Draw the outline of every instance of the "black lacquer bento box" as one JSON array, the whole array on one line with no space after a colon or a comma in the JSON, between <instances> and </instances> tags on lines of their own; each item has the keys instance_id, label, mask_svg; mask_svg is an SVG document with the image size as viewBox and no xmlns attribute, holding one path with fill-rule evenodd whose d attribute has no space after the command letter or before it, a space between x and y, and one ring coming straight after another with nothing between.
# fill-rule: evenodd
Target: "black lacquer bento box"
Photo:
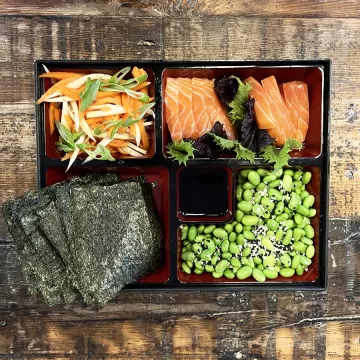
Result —
<instances>
[{"instance_id":1,"label":"black lacquer bento box","mask_svg":"<svg viewBox=\"0 0 360 360\"><path fill-rule=\"evenodd\" d=\"M142 66L148 74L151 82L150 93L155 99L155 126L150 143L150 149L147 155L141 158L121 157L114 162L96 161L81 165L83 160L77 159L69 171L65 173L67 162L61 161L61 155L55 146L56 136L50 135L47 118L47 103L36 107L37 157L38 187L42 188L76 175L80 175L91 172L115 172L123 179L143 174L148 181L154 183L153 193L158 213L163 226L164 250L164 262L162 267L156 272L136 283L126 286L127 289L160 289L203 290L207 289L238 290L324 290L327 285L327 233L328 229L329 179L330 77L331 60L237 61L167 62L159 61L97 61L37 60L35 64L35 99L39 98L51 85L50 79L38 79L44 71L43 64L51 71L94 72L106 72L110 74L126 66ZM295 275L290 278L279 278L260 283L251 278L246 280L220 278L216 279L205 273L200 275L192 274L188 275L181 271L181 243L179 227L183 224L204 224L215 223L221 225L232 221L235 214L235 191L237 174L243 169L266 167L270 166L260 158L255 159L255 164L229 157L221 157L217 160L203 159L193 159L187 162L187 167L180 166L166 155L166 147L170 140L170 134L163 116L164 110L163 96L167 77L193 77L214 79L223 75L235 75L241 78L252 76L257 80L274 74L280 82L298 80L308 83L310 116L309 128L303 150L291 153L290 167L300 166L314 174L307 190L315 197L316 215L311 222L315 230L314 245L316 250L312 265L306 273L301 276ZM220 217L203 216L189 217L180 210L180 203L189 199L188 188L181 180L186 170L191 176L186 176L187 182L192 176L195 180L205 170L219 174L224 186L225 207Z\"/></svg>"}]
</instances>

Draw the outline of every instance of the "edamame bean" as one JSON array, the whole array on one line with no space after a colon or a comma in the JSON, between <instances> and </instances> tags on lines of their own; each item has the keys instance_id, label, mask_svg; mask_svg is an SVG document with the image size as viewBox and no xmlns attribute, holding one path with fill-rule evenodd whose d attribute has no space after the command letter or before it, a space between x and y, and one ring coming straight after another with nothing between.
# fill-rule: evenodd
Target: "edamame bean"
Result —
<instances>
[{"instance_id":1,"label":"edamame bean","mask_svg":"<svg viewBox=\"0 0 360 360\"><path fill-rule=\"evenodd\" d=\"M189 242L185 247L186 251L191 251L191 246L193 245Z\"/></svg>"},{"instance_id":2,"label":"edamame bean","mask_svg":"<svg viewBox=\"0 0 360 360\"><path fill-rule=\"evenodd\" d=\"M294 181L292 184L292 189L294 192L296 188L301 189L303 184L302 183L301 181Z\"/></svg>"},{"instance_id":3,"label":"edamame bean","mask_svg":"<svg viewBox=\"0 0 360 360\"><path fill-rule=\"evenodd\" d=\"M276 215L279 215L283 213L284 209L284 203L282 202L278 202L276 206L274 211Z\"/></svg>"},{"instance_id":4,"label":"edamame bean","mask_svg":"<svg viewBox=\"0 0 360 360\"><path fill-rule=\"evenodd\" d=\"M184 245L182 246L185 246L191 242L187 240L184 240L182 244Z\"/></svg>"},{"instance_id":5,"label":"edamame bean","mask_svg":"<svg viewBox=\"0 0 360 360\"><path fill-rule=\"evenodd\" d=\"M261 205L255 204L254 203L252 210L252 212L258 216L259 216L263 213L263 209Z\"/></svg>"},{"instance_id":6,"label":"edamame bean","mask_svg":"<svg viewBox=\"0 0 360 360\"><path fill-rule=\"evenodd\" d=\"M201 245L198 243L194 243L191 248L194 253L196 254L200 254L202 251L203 250Z\"/></svg>"},{"instance_id":7,"label":"edamame bean","mask_svg":"<svg viewBox=\"0 0 360 360\"><path fill-rule=\"evenodd\" d=\"M314 229L310 224L306 224L304 228L305 234L306 237L311 239L314 238Z\"/></svg>"},{"instance_id":8,"label":"edamame bean","mask_svg":"<svg viewBox=\"0 0 360 360\"><path fill-rule=\"evenodd\" d=\"M181 229L181 240L186 240L188 235L189 227L187 225L183 225Z\"/></svg>"},{"instance_id":9,"label":"edamame bean","mask_svg":"<svg viewBox=\"0 0 360 360\"><path fill-rule=\"evenodd\" d=\"M213 273L212 271L212 276L215 278L221 278L223 275L223 273L219 273L214 271Z\"/></svg>"},{"instance_id":10,"label":"edamame bean","mask_svg":"<svg viewBox=\"0 0 360 360\"><path fill-rule=\"evenodd\" d=\"M218 263L219 259L219 255L218 253L214 253L214 254L211 259L211 264L214 266Z\"/></svg>"},{"instance_id":11,"label":"edamame bean","mask_svg":"<svg viewBox=\"0 0 360 360\"><path fill-rule=\"evenodd\" d=\"M241 223L237 223L239 224L236 224L235 228L235 232L238 234L240 234L242 232L243 228L242 224Z\"/></svg>"},{"instance_id":12,"label":"edamame bean","mask_svg":"<svg viewBox=\"0 0 360 360\"><path fill-rule=\"evenodd\" d=\"M224 226L224 230L225 230L230 234L233 230L233 226L231 224L227 224Z\"/></svg>"},{"instance_id":13,"label":"edamame bean","mask_svg":"<svg viewBox=\"0 0 360 360\"><path fill-rule=\"evenodd\" d=\"M297 275L302 276L304 272L304 269L302 265L299 265L295 270Z\"/></svg>"},{"instance_id":14,"label":"edamame bean","mask_svg":"<svg viewBox=\"0 0 360 360\"><path fill-rule=\"evenodd\" d=\"M233 255L229 252L224 252L226 253L222 253L221 256L223 259L231 259Z\"/></svg>"},{"instance_id":15,"label":"edamame bean","mask_svg":"<svg viewBox=\"0 0 360 360\"><path fill-rule=\"evenodd\" d=\"M252 226L257 224L258 222L258 218L257 216L249 215L245 215L242 219L242 223L243 225Z\"/></svg>"},{"instance_id":16,"label":"edamame bean","mask_svg":"<svg viewBox=\"0 0 360 360\"><path fill-rule=\"evenodd\" d=\"M300 241L296 241L294 244L294 249L297 253L298 252L304 253L306 249L307 246L302 242Z\"/></svg>"},{"instance_id":17,"label":"edamame bean","mask_svg":"<svg viewBox=\"0 0 360 360\"><path fill-rule=\"evenodd\" d=\"M295 172L293 177L295 181L296 181L300 180L303 174L304 173L300 170L299 170Z\"/></svg>"},{"instance_id":18,"label":"edamame bean","mask_svg":"<svg viewBox=\"0 0 360 360\"><path fill-rule=\"evenodd\" d=\"M263 178L263 182L266 184L267 184L276 179L276 176L274 174L270 174L268 175Z\"/></svg>"},{"instance_id":19,"label":"edamame bean","mask_svg":"<svg viewBox=\"0 0 360 360\"><path fill-rule=\"evenodd\" d=\"M284 227L288 229L292 229L294 226L294 221L290 219L285 221L284 222Z\"/></svg>"},{"instance_id":20,"label":"edamame bean","mask_svg":"<svg viewBox=\"0 0 360 360\"><path fill-rule=\"evenodd\" d=\"M247 201L251 201L253 198L253 194L251 190L246 190L244 191L242 196L243 200Z\"/></svg>"},{"instance_id":21,"label":"edamame bean","mask_svg":"<svg viewBox=\"0 0 360 360\"><path fill-rule=\"evenodd\" d=\"M237 245L239 245L243 246L245 242L245 238L244 238L243 234L239 234L237 237L236 241Z\"/></svg>"},{"instance_id":22,"label":"edamame bean","mask_svg":"<svg viewBox=\"0 0 360 360\"><path fill-rule=\"evenodd\" d=\"M197 232L198 234L202 234L204 232L205 226L204 225L200 225L199 227L198 225Z\"/></svg>"},{"instance_id":23,"label":"edamame bean","mask_svg":"<svg viewBox=\"0 0 360 360\"><path fill-rule=\"evenodd\" d=\"M238 246L239 245L237 245L234 243L230 243L229 250L230 253L236 255L240 254L240 250Z\"/></svg>"},{"instance_id":24,"label":"edamame bean","mask_svg":"<svg viewBox=\"0 0 360 360\"><path fill-rule=\"evenodd\" d=\"M309 208L309 213L308 217L312 218L313 217L316 215L316 209L312 209L314 208L310 209Z\"/></svg>"},{"instance_id":25,"label":"edamame bean","mask_svg":"<svg viewBox=\"0 0 360 360\"><path fill-rule=\"evenodd\" d=\"M230 260L230 264L234 267L240 267L241 265L240 260L237 258L233 258Z\"/></svg>"},{"instance_id":26,"label":"edamame bean","mask_svg":"<svg viewBox=\"0 0 360 360\"><path fill-rule=\"evenodd\" d=\"M288 231L287 229L284 239L282 240L282 244L286 246L290 244L292 239L293 232L290 228Z\"/></svg>"},{"instance_id":27,"label":"edamame bean","mask_svg":"<svg viewBox=\"0 0 360 360\"><path fill-rule=\"evenodd\" d=\"M302 224L303 220L303 216L300 214L296 213L294 216L294 219L295 223L299 225Z\"/></svg>"},{"instance_id":28,"label":"edamame bean","mask_svg":"<svg viewBox=\"0 0 360 360\"><path fill-rule=\"evenodd\" d=\"M204 243L205 247L213 252L215 252L216 247L215 242L211 239L205 239Z\"/></svg>"},{"instance_id":29,"label":"edamame bean","mask_svg":"<svg viewBox=\"0 0 360 360\"><path fill-rule=\"evenodd\" d=\"M256 204L259 204L261 201L261 194L258 192L257 191L254 195L253 200Z\"/></svg>"},{"instance_id":30,"label":"edamame bean","mask_svg":"<svg viewBox=\"0 0 360 360\"><path fill-rule=\"evenodd\" d=\"M269 269L265 269L264 268L263 273L267 279L276 279L278 276L278 272L274 269L275 270Z\"/></svg>"},{"instance_id":31,"label":"edamame bean","mask_svg":"<svg viewBox=\"0 0 360 360\"><path fill-rule=\"evenodd\" d=\"M198 275L200 275L205 271L197 268L195 270L194 268L194 273Z\"/></svg>"},{"instance_id":32,"label":"edamame bean","mask_svg":"<svg viewBox=\"0 0 360 360\"><path fill-rule=\"evenodd\" d=\"M312 195L310 195L306 197L303 200L302 205L307 208L309 209L309 208L313 206L315 201L315 197Z\"/></svg>"},{"instance_id":33,"label":"edamame bean","mask_svg":"<svg viewBox=\"0 0 360 360\"><path fill-rule=\"evenodd\" d=\"M265 169L261 168L258 168L257 171L260 176L263 177L267 176L269 173L269 171Z\"/></svg>"},{"instance_id":34,"label":"edamame bean","mask_svg":"<svg viewBox=\"0 0 360 360\"><path fill-rule=\"evenodd\" d=\"M229 235L229 241L231 242L235 242L237 237L237 234L235 232L231 232Z\"/></svg>"},{"instance_id":35,"label":"edamame bean","mask_svg":"<svg viewBox=\"0 0 360 360\"><path fill-rule=\"evenodd\" d=\"M243 225L243 231L251 231L251 226L249 225Z\"/></svg>"},{"instance_id":36,"label":"edamame bean","mask_svg":"<svg viewBox=\"0 0 360 360\"><path fill-rule=\"evenodd\" d=\"M249 266L243 266L236 272L236 276L239 280L243 280L246 279L251 276L252 272L252 268Z\"/></svg>"},{"instance_id":37,"label":"edamame bean","mask_svg":"<svg viewBox=\"0 0 360 360\"><path fill-rule=\"evenodd\" d=\"M214 266L210 265L205 265L205 271L208 272L213 272L214 270Z\"/></svg>"},{"instance_id":38,"label":"edamame bean","mask_svg":"<svg viewBox=\"0 0 360 360\"><path fill-rule=\"evenodd\" d=\"M306 197L310 195L308 191L304 190L305 191L302 191L300 196L302 201L304 199L306 198Z\"/></svg>"},{"instance_id":39,"label":"edamame bean","mask_svg":"<svg viewBox=\"0 0 360 360\"><path fill-rule=\"evenodd\" d=\"M203 261L210 261L213 254L213 253L210 249L206 249L202 251L200 255L200 259Z\"/></svg>"},{"instance_id":40,"label":"edamame bean","mask_svg":"<svg viewBox=\"0 0 360 360\"><path fill-rule=\"evenodd\" d=\"M296 212L304 216L308 217L309 215L309 209L308 209L302 205L298 205L296 208Z\"/></svg>"},{"instance_id":41,"label":"edamame bean","mask_svg":"<svg viewBox=\"0 0 360 360\"><path fill-rule=\"evenodd\" d=\"M266 209L265 209L262 214L262 217L265 219L269 219L271 215L270 211Z\"/></svg>"},{"instance_id":42,"label":"edamame bean","mask_svg":"<svg viewBox=\"0 0 360 360\"><path fill-rule=\"evenodd\" d=\"M250 255L251 251L252 250L248 247L245 247L243 251L242 252L242 256L246 258L247 257Z\"/></svg>"},{"instance_id":43,"label":"edamame bean","mask_svg":"<svg viewBox=\"0 0 360 360\"><path fill-rule=\"evenodd\" d=\"M197 260L195 260L194 264L196 269L203 270L204 270L204 266Z\"/></svg>"},{"instance_id":44,"label":"edamame bean","mask_svg":"<svg viewBox=\"0 0 360 360\"><path fill-rule=\"evenodd\" d=\"M263 264L259 264L256 266L259 270L263 271L264 269L264 268Z\"/></svg>"},{"instance_id":45,"label":"edamame bean","mask_svg":"<svg viewBox=\"0 0 360 360\"><path fill-rule=\"evenodd\" d=\"M243 233L244 238L248 240L255 240L255 234L254 236L253 232L246 230L244 230Z\"/></svg>"},{"instance_id":46,"label":"edamame bean","mask_svg":"<svg viewBox=\"0 0 360 360\"><path fill-rule=\"evenodd\" d=\"M284 169L284 175L288 175L292 177L294 175L294 171L290 169L286 169L285 171Z\"/></svg>"},{"instance_id":47,"label":"edamame bean","mask_svg":"<svg viewBox=\"0 0 360 360\"><path fill-rule=\"evenodd\" d=\"M240 172L241 177L246 178L247 178L250 171L253 171L250 169L245 169Z\"/></svg>"},{"instance_id":48,"label":"edamame bean","mask_svg":"<svg viewBox=\"0 0 360 360\"><path fill-rule=\"evenodd\" d=\"M262 263L262 260L258 257L254 257L253 260L256 265L258 265Z\"/></svg>"},{"instance_id":49,"label":"edamame bean","mask_svg":"<svg viewBox=\"0 0 360 360\"><path fill-rule=\"evenodd\" d=\"M223 252L224 253L229 251L229 248L230 244L229 240L226 239L222 241L221 248L221 252Z\"/></svg>"},{"instance_id":50,"label":"edamame bean","mask_svg":"<svg viewBox=\"0 0 360 360\"><path fill-rule=\"evenodd\" d=\"M310 259L305 256L301 256L300 254L300 262L303 266L307 267L312 263L311 259Z\"/></svg>"},{"instance_id":51,"label":"edamame bean","mask_svg":"<svg viewBox=\"0 0 360 360\"><path fill-rule=\"evenodd\" d=\"M193 262L189 260L185 262L187 263L185 264L187 264L189 268L192 268L193 266Z\"/></svg>"},{"instance_id":52,"label":"edamame bean","mask_svg":"<svg viewBox=\"0 0 360 360\"><path fill-rule=\"evenodd\" d=\"M286 253L284 253L280 258L281 263L286 267L290 267L291 265L291 260L290 256Z\"/></svg>"},{"instance_id":53,"label":"edamame bean","mask_svg":"<svg viewBox=\"0 0 360 360\"><path fill-rule=\"evenodd\" d=\"M279 224L274 220L272 219L268 219L266 223L269 229L273 231L275 231L279 228Z\"/></svg>"},{"instance_id":54,"label":"edamame bean","mask_svg":"<svg viewBox=\"0 0 360 360\"><path fill-rule=\"evenodd\" d=\"M194 241L194 240L197 235L197 228L195 226L191 226L188 232L188 240L190 241Z\"/></svg>"},{"instance_id":55,"label":"edamame bean","mask_svg":"<svg viewBox=\"0 0 360 360\"><path fill-rule=\"evenodd\" d=\"M254 186L253 184L249 182L245 182L242 186L244 190L251 190L255 188L255 184Z\"/></svg>"},{"instance_id":56,"label":"edamame bean","mask_svg":"<svg viewBox=\"0 0 360 360\"><path fill-rule=\"evenodd\" d=\"M296 194L300 196L302 192L301 188L296 188L295 191Z\"/></svg>"},{"instance_id":57,"label":"edamame bean","mask_svg":"<svg viewBox=\"0 0 360 360\"><path fill-rule=\"evenodd\" d=\"M281 179L280 181L280 179L276 179L272 181L268 184L269 188L276 188L280 186Z\"/></svg>"},{"instance_id":58,"label":"edamame bean","mask_svg":"<svg viewBox=\"0 0 360 360\"><path fill-rule=\"evenodd\" d=\"M281 201L283 196L282 193L274 188L270 188L268 191L268 196L269 194L270 199L275 199L277 201Z\"/></svg>"},{"instance_id":59,"label":"edamame bean","mask_svg":"<svg viewBox=\"0 0 360 360\"><path fill-rule=\"evenodd\" d=\"M229 263L227 260L222 260L216 265L215 270L215 272L223 273L224 272L227 267L228 269Z\"/></svg>"},{"instance_id":60,"label":"edamame bean","mask_svg":"<svg viewBox=\"0 0 360 360\"><path fill-rule=\"evenodd\" d=\"M275 234L274 231L271 230L267 230L266 235L269 239L274 238L275 238Z\"/></svg>"},{"instance_id":61,"label":"edamame bean","mask_svg":"<svg viewBox=\"0 0 360 360\"><path fill-rule=\"evenodd\" d=\"M314 242L310 239L306 237L301 237L300 241L307 245L312 245L313 243Z\"/></svg>"},{"instance_id":62,"label":"edamame bean","mask_svg":"<svg viewBox=\"0 0 360 360\"><path fill-rule=\"evenodd\" d=\"M243 191L242 185L238 184L240 185L237 185L236 190L236 197L238 201L241 201L242 197Z\"/></svg>"},{"instance_id":63,"label":"edamame bean","mask_svg":"<svg viewBox=\"0 0 360 360\"><path fill-rule=\"evenodd\" d=\"M197 235L194 240L194 241L198 243L202 243L205 239L205 236L203 235Z\"/></svg>"},{"instance_id":64,"label":"edamame bean","mask_svg":"<svg viewBox=\"0 0 360 360\"><path fill-rule=\"evenodd\" d=\"M311 180L312 176L311 172L305 172L302 177L302 183L305 185L309 184Z\"/></svg>"},{"instance_id":65,"label":"edamame bean","mask_svg":"<svg viewBox=\"0 0 360 360\"><path fill-rule=\"evenodd\" d=\"M186 247L183 247L182 249L182 253L183 252L187 251Z\"/></svg>"},{"instance_id":66,"label":"edamame bean","mask_svg":"<svg viewBox=\"0 0 360 360\"><path fill-rule=\"evenodd\" d=\"M209 226L205 227L204 232L205 234L209 234L213 233L213 232L216 228L216 226L214 225L207 225Z\"/></svg>"},{"instance_id":67,"label":"edamame bean","mask_svg":"<svg viewBox=\"0 0 360 360\"><path fill-rule=\"evenodd\" d=\"M254 171L250 171L248 174L248 179L250 183L256 186L261 182L261 179L259 174L257 173L259 172Z\"/></svg>"},{"instance_id":68,"label":"edamame bean","mask_svg":"<svg viewBox=\"0 0 360 360\"><path fill-rule=\"evenodd\" d=\"M191 274L191 270L185 262L182 262L182 269L185 273L190 274Z\"/></svg>"},{"instance_id":69,"label":"edamame bean","mask_svg":"<svg viewBox=\"0 0 360 360\"><path fill-rule=\"evenodd\" d=\"M280 271L279 270L281 276L286 277L291 277L295 274L295 270L291 268L281 268Z\"/></svg>"},{"instance_id":70,"label":"edamame bean","mask_svg":"<svg viewBox=\"0 0 360 360\"><path fill-rule=\"evenodd\" d=\"M252 275L255 280L259 282L263 282L267 279L266 278L263 272L257 268L253 268L252 271Z\"/></svg>"},{"instance_id":71,"label":"edamame bean","mask_svg":"<svg viewBox=\"0 0 360 360\"><path fill-rule=\"evenodd\" d=\"M283 213L280 215L279 215L274 219L279 223L285 221L289 218L289 215L287 213Z\"/></svg>"},{"instance_id":72,"label":"edamame bean","mask_svg":"<svg viewBox=\"0 0 360 360\"><path fill-rule=\"evenodd\" d=\"M271 206L272 203L268 197L263 197L261 200L261 205L267 209L270 210Z\"/></svg>"},{"instance_id":73,"label":"edamame bean","mask_svg":"<svg viewBox=\"0 0 360 360\"><path fill-rule=\"evenodd\" d=\"M293 230L293 234L294 240L295 242L299 241L302 236L302 230L300 228L296 228Z\"/></svg>"},{"instance_id":74,"label":"edamame bean","mask_svg":"<svg viewBox=\"0 0 360 360\"><path fill-rule=\"evenodd\" d=\"M264 182L260 182L259 185L257 185L256 189L260 191L263 191L265 189L266 185Z\"/></svg>"},{"instance_id":75,"label":"edamame bean","mask_svg":"<svg viewBox=\"0 0 360 360\"><path fill-rule=\"evenodd\" d=\"M240 223L244 215L244 212L238 209L237 211L236 209L235 217L237 222Z\"/></svg>"},{"instance_id":76,"label":"edamame bean","mask_svg":"<svg viewBox=\"0 0 360 360\"><path fill-rule=\"evenodd\" d=\"M299 205L301 201L300 197L299 195L295 193L291 193L291 197L289 202L288 205L289 209L292 210L296 210Z\"/></svg>"},{"instance_id":77,"label":"edamame bean","mask_svg":"<svg viewBox=\"0 0 360 360\"><path fill-rule=\"evenodd\" d=\"M222 240L215 237L214 236L213 240L217 246L221 246L222 242Z\"/></svg>"},{"instance_id":78,"label":"edamame bean","mask_svg":"<svg viewBox=\"0 0 360 360\"><path fill-rule=\"evenodd\" d=\"M252 205L251 202L247 201L243 201L245 200L238 202L237 206L239 210L243 211L245 213L250 213L252 209Z\"/></svg>"},{"instance_id":79,"label":"edamame bean","mask_svg":"<svg viewBox=\"0 0 360 360\"><path fill-rule=\"evenodd\" d=\"M278 229L276 232L275 239L275 241L279 242L283 239L284 235L284 231L282 229Z\"/></svg>"},{"instance_id":80,"label":"edamame bean","mask_svg":"<svg viewBox=\"0 0 360 360\"><path fill-rule=\"evenodd\" d=\"M224 273L223 273L226 278L231 279L235 278L235 276L234 272L230 269L225 269Z\"/></svg>"},{"instance_id":81,"label":"edamame bean","mask_svg":"<svg viewBox=\"0 0 360 360\"><path fill-rule=\"evenodd\" d=\"M274 245L273 244L268 238L264 237L261 241L262 245L265 246L266 249L270 251L272 251L274 249Z\"/></svg>"},{"instance_id":82,"label":"edamame bean","mask_svg":"<svg viewBox=\"0 0 360 360\"><path fill-rule=\"evenodd\" d=\"M313 245L309 245L306 250L306 257L310 259L312 259L314 257L315 251L315 247Z\"/></svg>"},{"instance_id":83,"label":"edamame bean","mask_svg":"<svg viewBox=\"0 0 360 360\"><path fill-rule=\"evenodd\" d=\"M223 239L229 238L228 237L228 232L225 230L220 228L216 228L213 232L213 235L218 238Z\"/></svg>"},{"instance_id":84,"label":"edamame bean","mask_svg":"<svg viewBox=\"0 0 360 360\"><path fill-rule=\"evenodd\" d=\"M263 261L262 263L265 269L266 268L273 268L275 265L275 259L274 255L270 255L263 257Z\"/></svg>"},{"instance_id":85,"label":"edamame bean","mask_svg":"<svg viewBox=\"0 0 360 360\"><path fill-rule=\"evenodd\" d=\"M191 251L186 251L181 254L181 258L186 261L191 260L189 261L193 261L195 258L195 254Z\"/></svg>"},{"instance_id":86,"label":"edamame bean","mask_svg":"<svg viewBox=\"0 0 360 360\"><path fill-rule=\"evenodd\" d=\"M275 174L276 178L281 178L283 174L283 169L282 168L278 170Z\"/></svg>"},{"instance_id":87,"label":"edamame bean","mask_svg":"<svg viewBox=\"0 0 360 360\"><path fill-rule=\"evenodd\" d=\"M296 269L300 264L300 255L295 255L292 259L291 267L292 269Z\"/></svg>"}]
</instances>

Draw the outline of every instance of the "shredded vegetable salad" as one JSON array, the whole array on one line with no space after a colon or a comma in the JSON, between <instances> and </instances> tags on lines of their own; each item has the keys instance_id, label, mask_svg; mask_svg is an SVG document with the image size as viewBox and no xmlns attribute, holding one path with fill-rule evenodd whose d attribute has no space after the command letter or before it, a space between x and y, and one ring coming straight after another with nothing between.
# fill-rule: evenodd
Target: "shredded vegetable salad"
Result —
<instances>
[{"instance_id":1,"label":"shredded vegetable salad","mask_svg":"<svg viewBox=\"0 0 360 360\"><path fill-rule=\"evenodd\" d=\"M56 144L59 149L66 153L61 160L69 160L67 171L80 154L87 154L84 163L95 159L115 161L114 155L122 154L137 157L145 156L148 152L150 146L149 131L155 122L150 119L155 117L152 109L155 104L154 99L149 97L148 89L150 84L146 71L135 67L125 67L113 75L97 73L87 74L68 72L51 72L44 66L45 72L39 78L50 78L54 84L38 99L37 104L49 102L49 127L51 135L57 130L59 134L59 140ZM128 78L130 72L132 77Z\"/></svg>"}]
</instances>

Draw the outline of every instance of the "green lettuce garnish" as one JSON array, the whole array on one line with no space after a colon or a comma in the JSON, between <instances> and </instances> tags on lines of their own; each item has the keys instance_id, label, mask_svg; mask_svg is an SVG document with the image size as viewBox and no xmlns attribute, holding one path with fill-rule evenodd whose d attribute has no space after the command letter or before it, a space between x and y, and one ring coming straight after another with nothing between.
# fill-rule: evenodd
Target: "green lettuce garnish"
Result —
<instances>
[{"instance_id":1,"label":"green lettuce garnish","mask_svg":"<svg viewBox=\"0 0 360 360\"><path fill-rule=\"evenodd\" d=\"M249 93L251 89L251 85L248 83L244 84L238 77L234 76L230 76L230 78L234 78L237 80L239 84L237 92L234 99L227 105L232 109L228 113L230 121L234 124L238 122L241 122L244 118L244 116L247 111L245 104L248 101L249 97Z\"/></svg>"},{"instance_id":2,"label":"green lettuce garnish","mask_svg":"<svg viewBox=\"0 0 360 360\"><path fill-rule=\"evenodd\" d=\"M261 154L265 161L270 163L274 163L274 172L276 172L285 166L287 166L290 159L289 153L293 150L302 150L303 144L294 139L290 138L286 140L284 145L280 150L273 145L269 145L264 148Z\"/></svg>"},{"instance_id":3,"label":"green lettuce garnish","mask_svg":"<svg viewBox=\"0 0 360 360\"><path fill-rule=\"evenodd\" d=\"M196 150L193 146L193 141L186 141L183 140L179 141L175 141L172 143L168 144L167 148L167 152L172 160L175 160L179 162L179 165L183 164L186 166L187 161L191 158L194 158L194 151Z\"/></svg>"}]
</instances>

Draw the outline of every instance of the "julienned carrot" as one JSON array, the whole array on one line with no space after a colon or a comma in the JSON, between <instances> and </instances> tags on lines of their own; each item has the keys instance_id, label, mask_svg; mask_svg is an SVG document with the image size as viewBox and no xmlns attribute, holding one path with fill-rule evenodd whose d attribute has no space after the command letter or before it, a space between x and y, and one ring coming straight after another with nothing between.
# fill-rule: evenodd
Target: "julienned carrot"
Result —
<instances>
[{"instance_id":1,"label":"julienned carrot","mask_svg":"<svg viewBox=\"0 0 360 360\"><path fill-rule=\"evenodd\" d=\"M133 136L137 135L136 134L135 124L131 124L133 125L130 125L130 134Z\"/></svg>"},{"instance_id":2,"label":"julienned carrot","mask_svg":"<svg viewBox=\"0 0 360 360\"><path fill-rule=\"evenodd\" d=\"M68 125L68 128L71 129L72 129L72 128L74 124L74 123L70 115L69 114L65 114L64 116L66 121Z\"/></svg>"},{"instance_id":3,"label":"julienned carrot","mask_svg":"<svg viewBox=\"0 0 360 360\"><path fill-rule=\"evenodd\" d=\"M133 91L137 91L146 87L150 85L150 82L144 82L140 84L133 88L132 89Z\"/></svg>"},{"instance_id":4,"label":"julienned carrot","mask_svg":"<svg viewBox=\"0 0 360 360\"><path fill-rule=\"evenodd\" d=\"M49 108L49 124L50 134L53 134L55 130L55 110L56 104L54 103L50 103Z\"/></svg>"},{"instance_id":5,"label":"julienned carrot","mask_svg":"<svg viewBox=\"0 0 360 360\"><path fill-rule=\"evenodd\" d=\"M61 80L69 78L79 78L85 75L86 74L82 74L70 72L47 72L49 73L44 73L39 76L39 78L49 78L57 80Z\"/></svg>"},{"instance_id":6,"label":"julienned carrot","mask_svg":"<svg viewBox=\"0 0 360 360\"><path fill-rule=\"evenodd\" d=\"M61 160L62 161L64 161L70 159L73 153L74 152L69 152L65 154L66 155L62 157Z\"/></svg>"},{"instance_id":7,"label":"julienned carrot","mask_svg":"<svg viewBox=\"0 0 360 360\"><path fill-rule=\"evenodd\" d=\"M117 93L119 92L109 92L99 91L97 94L96 99L94 100L98 100L108 97L114 97L119 94Z\"/></svg>"},{"instance_id":8,"label":"julienned carrot","mask_svg":"<svg viewBox=\"0 0 360 360\"><path fill-rule=\"evenodd\" d=\"M40 98L36 103L37 104L39 104L44 101L52 94L55 92L60 91L61 93L64 89L69 90L70 90L71 94L73 91L72 89L66 88L66 85L70 83L75 79L73 78L69 78L61 80L55 84L43 94Z\"/></svg>"},{"instance_id":9,"label":"julienned carrot","mask_svg":"<svg viewBox=\"0 0 360 360\"><path fill-rule=\"evenodd\" d=\"M61 119L61 111L60 109L56 107L55 109L54 116L55 121L60 121Z\"/></svg>"},{"instance_id":10,"label":"julienned carrot","mask_svg":"<svg viewBox=\"0 0 360 360\"><path fill-rule=\"evenodd\" d=\"M111 97L106 97L98 100L94 102L94 106L95 105L112 104L121 105L121 99L120 101L119 96L115 96Z\"/></svg>"},{"instance_id":11,"label":"julienned carrot","mask_svg":"<svg viewBox=\"0 0 360 360\"><path fill-rule=\"evenodd\" d=\"M122 93L121 97L122 105L124 108L127 114L131 114L132 112L132 108L131 110L129 100L130 96L128 94L124 93Z\"/></svg>"},{"instance_id":12,"label":"julienned carrot","mask_svg":"<svg viewBox=\"0 0 360 360\"><path fill-rule=\"evenodd\" d=\"M127 146L127 142L123 140L114 140L110 142L108 146L116 148L120 148L126 146Z\"/></svg>"}]
</instances>

